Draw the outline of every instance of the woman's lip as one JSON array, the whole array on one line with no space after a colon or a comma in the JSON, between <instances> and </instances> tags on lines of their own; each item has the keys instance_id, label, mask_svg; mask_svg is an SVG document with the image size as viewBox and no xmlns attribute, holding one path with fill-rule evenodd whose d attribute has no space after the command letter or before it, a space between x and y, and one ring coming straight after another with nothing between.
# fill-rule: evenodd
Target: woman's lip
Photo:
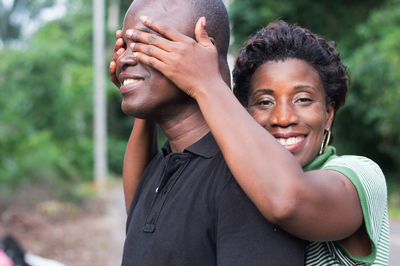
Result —
<instances>
[{"instance_id":1,"label":"woman's lip","mask_svg":"<svg viewBox=\"0 0 400 266\"><path fill-rule=\"evenodd\" d=\"M308 135L300 134L274 134L274 136L280 144L286 148L289 151L293 153L299 150L304 144L306 140L307 136ZM297 137L304 138L302 139L296 143L292 144L288 144L286 143L289 139L290 138L295 138Z\"/></svg>"},{"instance_id":2,"label":"woman's lip","mask_svg":"<svg viewBox=\"0 0 400 266\"><path fill-rule=\"evenodd\" d=\"M292 153L293 153L299 150L305 143L307 136L305 136L304 139L297 143L292 145L283 145L286 149Z\"/></svg>"},{"instance_id":3,"label":"woman's lip","mask_svg":"<svg viewBox=\"0 0 400 266\"><path fill-rule=\"evenodd\" d=\"M293 137L302 136L306 137L307 135L303 133L300 133L292 132L290 133L273 133L272 135L276 138L288 138Z\"/></svg>"}]
</instances>

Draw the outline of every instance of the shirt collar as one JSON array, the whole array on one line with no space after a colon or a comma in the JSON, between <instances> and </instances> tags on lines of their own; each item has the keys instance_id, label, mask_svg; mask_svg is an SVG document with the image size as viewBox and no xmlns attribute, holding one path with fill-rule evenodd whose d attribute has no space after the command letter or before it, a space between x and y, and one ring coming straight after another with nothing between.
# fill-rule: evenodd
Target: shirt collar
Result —
<instances>
[{"instance_id":1,"label":"shirt collar","mask_svg":"<svg viewBox=\"0 0 400 266\"><path fill-rule=\"evenodd\" d=\"M317 170L321 169L323 165L333 158L337 157L335 147L331 146L328 146L324 153L320 155L319 155L311 162L307 165L303 167L303 171Z\"/></svg>"},{"instance_id":2,"label":"shirt collar","mask_svg":"<svg viewBox=\"0 0 400 266\"><path fill-rule=\"evenodd\" d=\"M188 152L206 158L211 158L215 156L218 152L219 148L211 132L209 132L205 135L199 140L185 149L184 152ZM169 141L168 141L163 145L162 150L162 152L164 156L164 157L171 153L172 152L170 146Z\"/></svg>"}]
</instances>

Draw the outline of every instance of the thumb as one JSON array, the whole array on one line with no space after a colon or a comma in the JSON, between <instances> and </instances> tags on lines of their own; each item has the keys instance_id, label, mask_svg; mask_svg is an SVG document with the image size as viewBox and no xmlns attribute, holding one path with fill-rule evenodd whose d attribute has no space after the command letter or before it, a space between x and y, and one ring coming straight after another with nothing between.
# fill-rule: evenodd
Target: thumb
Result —
<instances>
[{"instance_id":1,"label":"thumb","mask_svg":"<svg viewBox=\"0 0 400 266\"><path fill-rule=\"evenodd\" d=\"M207 47L213 44L209 38L205 28L206 23L206 19L205 17L201 17L197 22L195 28L195 37L198 43L203 46Z\"/></svg>"}]
</instances>

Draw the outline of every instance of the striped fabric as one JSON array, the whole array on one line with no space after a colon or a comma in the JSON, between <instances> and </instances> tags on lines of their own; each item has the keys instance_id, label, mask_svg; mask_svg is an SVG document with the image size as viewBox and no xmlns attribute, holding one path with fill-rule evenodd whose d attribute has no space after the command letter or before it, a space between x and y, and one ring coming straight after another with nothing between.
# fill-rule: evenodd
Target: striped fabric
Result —
<instances>
[{"instance_id":1,"label":"striped fabric","mask_svg":"<svg viewBox=\"0 0 400 266\"><path fill-rule=\"evenodd\" d=\"M350 254L337 242L310 242L306 250L306 265L388 265L389 249L389 227L387 209L387 192L385 178L379 166L368 158L357 156L344 156L336 157L332 156L333 159L329 160L323 165L321 169L332 170L338 171L348 177L355 186L359 196L362 208L365 223L367 231L372 243L372 253L367 257L355 257Z\"/></svg>"}]
</instances>

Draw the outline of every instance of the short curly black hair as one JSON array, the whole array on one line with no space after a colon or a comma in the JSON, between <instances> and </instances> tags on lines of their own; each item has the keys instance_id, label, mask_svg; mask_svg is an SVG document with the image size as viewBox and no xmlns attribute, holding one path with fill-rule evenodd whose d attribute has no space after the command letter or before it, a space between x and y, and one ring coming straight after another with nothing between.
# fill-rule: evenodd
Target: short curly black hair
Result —
<instances>
[{"instance_id":1,"label":"short curly black hair","mask_svg":"<svg viewBox=\"0 0 400 266\"><path fill-rule=\"evenodd\" d=\"M309 30L283 21L277 21L270 24L256 33L246 44L241 50L233 71L234 89L235 94L243 106L247 107L249 93L250 83L252 76L258 67L268 61L278 61L290 58L300 59L307 62L316 69L319 75L326 93L326 104L334 102L334 108L335 112L344 104L346 96L349 78L346 66L341 61L339 53L335 50L334 43L328 41L322 37L313 33Z\"/></svg>"}]
</instances>

